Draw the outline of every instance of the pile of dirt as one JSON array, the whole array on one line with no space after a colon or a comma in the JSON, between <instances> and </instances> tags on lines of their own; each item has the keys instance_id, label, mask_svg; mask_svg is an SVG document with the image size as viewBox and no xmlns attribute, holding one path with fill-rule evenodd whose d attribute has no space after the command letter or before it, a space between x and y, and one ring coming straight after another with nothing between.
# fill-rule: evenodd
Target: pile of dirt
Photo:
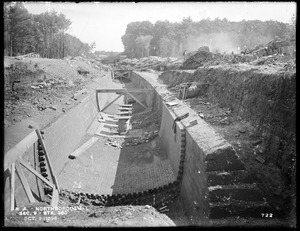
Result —
<instances>
[{"instance_id":1,"label":"pile of dirt","mask_svg":"<svg viewBox=\"0 0 300 231\"><path fill-rule=\"evenodd\" d=\"M289 40L284 41L272 40L267 44L263 44L258 46L251 50L247 49L243 51L239 54L226 54L214 53L209 51L208 47L201 47L196 51L188 54L186 59L183 63L181 69L197 69L198 67L231 64L246 63L250 65L261 65L265 64L274 65L278 65L284 63L290 62L287 68L290 69L295 69L295 41Z\"/></svg>"}]
</instances>

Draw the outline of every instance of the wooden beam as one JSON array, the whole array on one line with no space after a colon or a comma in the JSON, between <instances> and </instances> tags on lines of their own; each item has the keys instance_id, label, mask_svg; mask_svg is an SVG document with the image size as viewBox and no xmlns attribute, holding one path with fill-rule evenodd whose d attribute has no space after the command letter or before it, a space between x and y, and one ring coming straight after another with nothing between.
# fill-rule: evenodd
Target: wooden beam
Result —
<instances>
[{"instance_id":1,"label":"wooden beam","mask_svg":"<svg viewBox=\"0 0 300 231\"><path fill-rule=\"evenodd\" d=\"M10 178L11 194L10 200L11 204L10 202L11 207L11 211L13 211L15 207L15 205L14 200L15 200L14 196L15 192L15 165L14 161L11 165L11 174Z\"/></svg>"},{"instance_id":2,"label":"wooden beam","mask_svg":"<svg viewBox=\"0 0 300 231\"><path fill-rule=\"evenodd\" d=\"M10 168L11 164L17 160L19 156L20 156L23 154L32 146L34 142L36 142L38 138L36 132L32 132L28 135L22 140L7 152L5 153L4 164L4 170Z\"/></svg>"},{"instance_id":3,"label":"wooden beam","mask_svg":"<svg viewBox=\"0 0 300 231\"><path fill-rule=\"evenodd\" d=\"M96 89L96 93L126 93L128 92L135 93L146 92L154 90L152 89L133 89L117 88L111 88L109 89Z\"/></svg>"},{"instance_id":4,"label":"wooden beam","mask_svg":"<svg viewBox=\"0 0 300 231\"><path fill-rule=\"evenodd\" d=\"M54 183L55 184L58 191L59 191L58 181L57 180L54 174L50 160L44 141L40 132L39 129L36 129L36 132L38 137L41 142L42 147L45 153L46 160L47 160L50 173L52 177L52 179Z\"/></svg>"},{"instance_id":5,"label":"wooden beam","mask_svg":"<svg viewBox=\"0 0 300 231\"><path fill-rule=\"evenodd\" d=\"M148 108L138 100L138 99L128 92L126 93L138 102L138 103L146 109Z\"/></svg>"},{"instance_id":6,"label":"wooden beam","mask_svg":"<svg viewBox=\"0 0 300 231\"><path fill-rule=\"evenodd\" d=\"M30 166L27 164L21 159L18 160L21 165L22 165L30 171L44 182L48 185L53 188L55 188L55 185L53 184L45 178L39 173Z\"/></svg>"},{"instance_id":7,"label":"wooden beam","mask_svg":"<svg viewBox=\"0 0 300 231\"><path fill-rule=\"evenodd\" d=\"M112 88L110 89L96 89L96 92L99 93L123 93L127 90L120 88Z\"/></svg>"},{"instance_id":8,"label":"wooden beam","mask_svg":"<svg viewBox=\"0 0 300 231\"><path fill-rule=\"evenodd\" d=\"M103 111L117 100L123 95L120 95L118 96L111 102L102 109L101 112Z\"/></svg>"},{"instance_id":9,"label":"wooden beam","mask_svg":"<svg viewBox=\"0 0 300 231\"><path fill-rule=\"evenodd\" d=\"M30 187L24 174L22 169L21 169L20 165L17 160L15 163L16 170L21 182L24 189L26 193L28 199L30 203L34 203L35 201L35 200L31 191Z\"/></svg>"}]
</instances>

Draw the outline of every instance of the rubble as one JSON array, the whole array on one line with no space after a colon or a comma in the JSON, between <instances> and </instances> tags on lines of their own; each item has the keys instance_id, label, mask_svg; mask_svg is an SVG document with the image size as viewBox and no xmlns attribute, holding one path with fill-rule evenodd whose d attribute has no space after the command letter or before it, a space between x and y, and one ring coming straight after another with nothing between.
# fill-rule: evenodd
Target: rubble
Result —
<instances>
[{"instance_id":1,"label":"rubble","mask_svg":"<svg viewBox=\"0 0 300 231\"><path fill-rule=\"evenodd\" d=\"M179 68L183 61L183 58L165 57L164 58L156 56L148 56L150 57L146 57L139 59L135 59L137 58L131 59L127 58L119 62L118 67L118 69L138 70L142 71L144 70L151 69L159 71L174 69L179 69Z\"/></svg>"},{"instance_id":2,"label":"rubble","mask_svg":"<svg viewBox=\"0 0 300 231\"><path fill-rule=\"evenodd\" d=\"M156 131L144 132L144 134L142 136L138 137L131 137L126 139L125 144L126 146L133 145L137 145L150 142L152 140L156 137L158 136L158 130L154 130Z\"/></svg>"}]
</instances>

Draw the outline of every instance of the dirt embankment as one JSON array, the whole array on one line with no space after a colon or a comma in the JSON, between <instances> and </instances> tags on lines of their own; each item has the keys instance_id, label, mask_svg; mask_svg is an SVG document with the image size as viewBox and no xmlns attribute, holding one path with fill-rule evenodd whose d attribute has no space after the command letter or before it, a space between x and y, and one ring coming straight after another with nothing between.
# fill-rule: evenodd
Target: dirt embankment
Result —
<instances>
[{"instance_id":1,"label":"dirt embankment","mask_svg":"<svg viewBox=\"0 0 300 231\"><path fill-rule=\"evenodd\" d=\"M258 181L266 193L279 199L273 199L275 204L277 204L283 209L292 208L291 199L295 194L295 174L296 158L295 143L295 128L296 118L295 114L296 78L295 70L287 71L283 65L272 66L265 65L257 66L245 64L214 66L198 68L195 72L173 71L163 73L160 78L163 82L169 85L172 90L178 91L178 87L180 83L191 82L196 82L200 87L200 92L198 96L194 98L185 100L194 110L198 111L200 116L211 125L231 143L236 149L241 158L245 163L245 167L249 170Z\"/></svg>"}]
</instances>

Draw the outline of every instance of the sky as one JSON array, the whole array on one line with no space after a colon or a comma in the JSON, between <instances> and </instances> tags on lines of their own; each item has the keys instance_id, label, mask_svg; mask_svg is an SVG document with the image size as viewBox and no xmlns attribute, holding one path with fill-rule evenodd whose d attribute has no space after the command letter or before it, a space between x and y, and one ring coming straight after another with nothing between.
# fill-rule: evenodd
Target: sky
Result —
<instances>
[{"instance_id":1,"label":"sky","mask_svg":"<svg viewBox=\"0 0 300 231\"><path fill-rule=\"evenodd\" d=\"M226 18L230 21L255 20L259 20L263 21L270 20L275 20L280 22L289 23L293 15L296 15L296 2L202 2L147 2L141 3L127 2L119 3L115 2L111 3L101 2L83 2L79 3L63 2L25 2L24 4L30 14L39 14L48 11L54 10L59 13L63 13L72 23L70 29L66 32L79 38L82 42L90 44L96 42L96 50L115 51L123 51L124 49L121 38L125 33L127 25L131 22L138 21L149 21L154 24L157 20L167 20L171 22L180 22L185 17L190 17L194 21L198 21L209 18L213 20L217 18L221 19Z\"/></svg>"}]
</instances>

